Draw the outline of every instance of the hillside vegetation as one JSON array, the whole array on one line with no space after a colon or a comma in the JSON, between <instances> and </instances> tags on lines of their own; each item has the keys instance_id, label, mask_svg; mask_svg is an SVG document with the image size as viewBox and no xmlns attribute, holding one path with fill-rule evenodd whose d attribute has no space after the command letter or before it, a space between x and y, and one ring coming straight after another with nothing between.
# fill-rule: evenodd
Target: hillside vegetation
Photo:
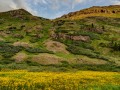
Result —
<instances>
[{"instance_id":1,"label":"hillside vegetation","mask_svg":"<svg viewBox=\"0 0 120 90\"><path fill-rule=\"evenodd\" d=\"M72 19L73 20L80 19L93 16L98 16L109 17L116 18L116 17L120 18L120 5L112 5L108 6L94 6L90 8L84 9L76 12L72 12L66 15L64 15L60 18L67 19Z\"/></svg>"},{"instance_id":2,"label":"hillside vegetation","mask_svg":"<svg viewBox=\"0 0 120 90\"><path fill-rule=\"evenodd\" d=\"M28 12L22 9L5 12L0 13L0 70L22 69L26 69L30 71L59 71L88 70L111 71L120 71L120 14L120 6L106 6L104 7L94 7L82 10L77 12L71 13L60 18L53 20L49 20L41 17L37 17L32 15Z\"/></svg>"}]
</instances>

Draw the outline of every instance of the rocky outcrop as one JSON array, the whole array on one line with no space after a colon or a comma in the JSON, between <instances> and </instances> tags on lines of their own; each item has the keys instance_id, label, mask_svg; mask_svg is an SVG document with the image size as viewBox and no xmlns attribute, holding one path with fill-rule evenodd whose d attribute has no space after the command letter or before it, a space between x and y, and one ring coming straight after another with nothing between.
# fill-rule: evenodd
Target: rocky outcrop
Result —
<instances>
[{"instance_id":1,"label":"rocky outcrop","mask_svg":"<svg viewBox=\"0 0 120 90\"><path fill-rule=\"evenodd\" d=\"M58 39L67 39L75 41L80 41L89 42L90 41L90 37L88 36L76 35L70 35L62 33L56 34L55 33L51 35L53 37L51 38Z\"/></svg>"},{"instance_id":2,"label":"rocky outcrop","mask_svg":"<svg viewBox=\"0 0 120 90\"><path fill-rule=\"evenodd\" d=\"M23 9L18 9L20 10L13 10L8 12L9 14L13 16L20 15L32 15L30 13Z\"/></svg>"},{"instance_id":3,"label":"rocky outcrop","mask_svg":"<svg viewBox=\"0 0 120 90\"><path fill-rule=\"evenodd\" d=\"M74 36L73 35L72 40L77 41L86 41L84 42L90 41L90 37L88 36L84 36L80 35L78 36Z\"/></svg>"}]
</instances>

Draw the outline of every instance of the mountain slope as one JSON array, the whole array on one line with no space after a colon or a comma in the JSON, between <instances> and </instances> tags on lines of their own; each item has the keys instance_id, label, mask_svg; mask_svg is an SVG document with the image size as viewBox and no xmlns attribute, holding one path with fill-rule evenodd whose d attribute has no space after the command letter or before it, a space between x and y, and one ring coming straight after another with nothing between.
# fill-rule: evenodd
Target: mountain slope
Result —
<instances>
[{"instance_id":1,"label":"mountain slope","mask_svg":"<svg viewBox=\"0 0 120 90\"><path fill-rule=\"evenodd\" d=\"M26 69L32 71L40 71L47 70L56 71L81 70L99 70L116 71L120 71L119 67L120 65L120 20L118 17L110 18L113 16L109 17L103 17L101 14L98 18L98 16L94 16L90 17L87 13L88 16L85 15L86 18L77 18L74 20L70 18L67 18L63 19L64 16L61 18L53 20L52 21L41 17L37 17L32 15L28 12L22 9L18 9L20 10L15 10L7 12L0 13L0 68L3 69L5 68L10 69ZM81 12L87 12L86 9ZM118 6L111 6L114 7L120 7ZM113 9L111 10L115 10L117 9ZM65 16L69 16L69 13L68 15ZM109 14L112 15L114 14Z\"/></svg>"},{"instance_id":2,"label":"mountain slope","mask_svg":"<svg viewBox=\"0 0 120 90\"><path fill-rule=\"evenodd\" d=\"M94 6L90 8L85 9L78 11L70 13L61 17L63 19L72 19L72 20L85 18L86 17L98 16L109 17L120 18L120 5L113 5L109 6Z\"/></svg>"}]
</instances>

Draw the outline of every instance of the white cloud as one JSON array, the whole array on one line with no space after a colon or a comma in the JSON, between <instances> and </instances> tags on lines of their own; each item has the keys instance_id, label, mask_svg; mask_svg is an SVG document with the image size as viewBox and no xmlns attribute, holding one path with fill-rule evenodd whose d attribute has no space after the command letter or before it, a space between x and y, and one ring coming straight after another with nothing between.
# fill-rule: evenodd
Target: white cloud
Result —
<instances>
[{"instance_id":1,"label":"white cloud","mask_svg":"<svg viewBox=\"0 0 120 90\"><path fill-rule=\"evenodd\" d=\"M115 1L110 1L115 5L120 5L120 0L113 0Z\"/></svg>"},{"instance_id":2,"label":"white cloud","mask_svg":"<svg viewBox=\"0 0 120 90\"><path fill-rule=\"evenodd\" d=\"M73 1L72 2L72 10L75 6L75 5L86 2L88 0L75 0Z\"/></svg>"},{"instance_id":3,"label":"white cloud","mask_svg":"<svg viewBox=\"0 0 120 90\"><path fill-rule=\"evenodd\" d=\"M0 0L0 10L1 12L6 11L13 9L19 9L20 8L29 9L29 8L26 2L28 0Z\"/></svg>"}]
</instances>

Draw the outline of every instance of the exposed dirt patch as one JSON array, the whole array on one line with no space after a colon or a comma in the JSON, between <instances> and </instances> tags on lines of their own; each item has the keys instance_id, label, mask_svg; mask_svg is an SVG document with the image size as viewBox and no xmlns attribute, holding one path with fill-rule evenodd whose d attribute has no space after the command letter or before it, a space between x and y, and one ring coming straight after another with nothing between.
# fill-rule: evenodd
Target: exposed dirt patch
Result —
<instances>
[{"instance_id":1,"label":"exposed dirt patch","mask_svg":"<svg viewBox=\"0 0 120 90\"><path fill-rule=\"evenodd\" d=\"M9 36L5 33L3 32L2 32L0 32L0 36L5 37Z\"/></svg>"},{"instance_id":2,"label":"exposed dirt patch","mask_svg":"<svg viewBox=\"0 0 120 90\"><path fill-rule=\"evenodd\" d=\"M63 58L58 57L52 54L38 54L40 55L35 55L32 57L32 61L34 61L40 64L46 65L53 64L59 64L62 60L63 62Z\"/></svg>"},{"instance_id":3,"label":"exposed dirt patch","mask_svg":"<svg viewBox=\"0 0 120 90\"><path fill-rule=\"evenodd\" d=\"M26 42L16 42L12 44L15 46L22 46L26 48L28 47L32 47L32 45Z\"/></svg>"},{"instance_id":4,"label":"exposed dirt patch","mask_svg":"<svg viewBox=\"0 0 120 90\"><path fill-rule=\"evenodd\" d=\"M18 53L12 58L15 59L16 62L20 62L25 60L25 58L26 60L28 56L26 56L28 55L23 52L19 52L21 53Z\"/></svg>"},{"instance_id":5,"label":"exposed dirt patch","mask_svg":"<svg viewBox=\"0 0 120 90\"><path fill-rule=\"evenodd\" d=\"M0 41L4 41L4 39L2 38L0 38Z\"/></svg>"},{"instance_id":6,"label":"exposed dirt patch","mask_svg":"<svg viewBox=\"0 0 120 90\"><path fill-rule=\"evenodd\" d=\"M67 54L69 53L66 49L67 46L66 46L63 44L59 42L50 40L48 41L47 42L46 40L45 45L48 50L55 52L53 53L60 52Z\"/></svg>"}]
</instances>

